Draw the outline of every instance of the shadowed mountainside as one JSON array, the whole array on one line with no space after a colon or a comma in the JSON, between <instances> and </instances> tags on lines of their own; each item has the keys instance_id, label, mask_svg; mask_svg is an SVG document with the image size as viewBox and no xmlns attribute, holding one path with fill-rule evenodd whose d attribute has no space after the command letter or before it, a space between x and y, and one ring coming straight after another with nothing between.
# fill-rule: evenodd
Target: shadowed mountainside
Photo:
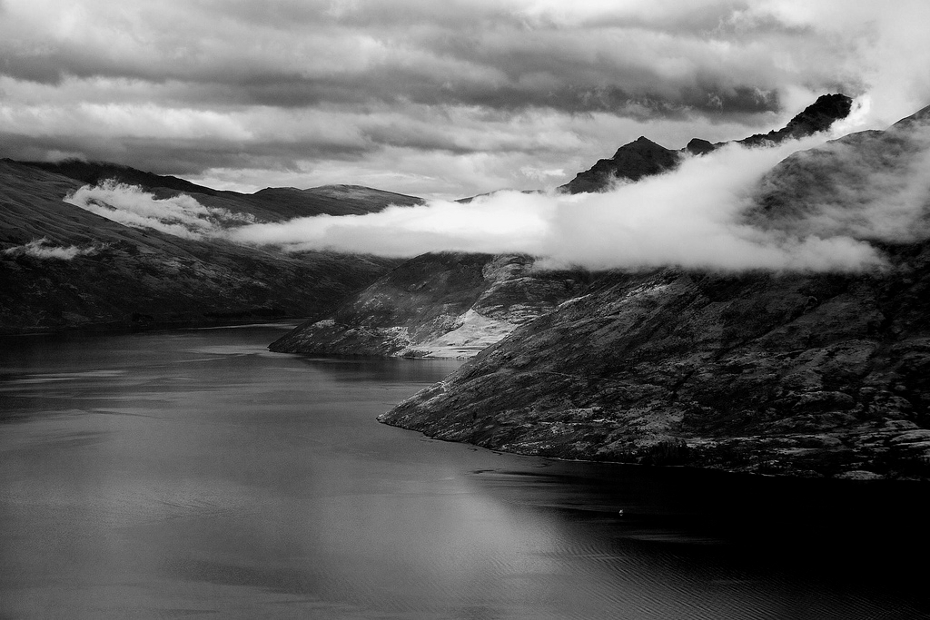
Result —
<instances>
[{"instance_id":1,"label":"shadowed mountainside","mask_svg":"<svg viewBox=\"0 0 930 620\"><path fill-rule=\"evenodd\" d=\"M186 239L153 230L128 227L64 202L62 198L82 185L84 181L6 160L0 162L0 332L11 333L94 326L111 327L206 324L294 316L306 316L331 310L338 301L372 282L399 261L367 256L350 256L325 252L285 253L273 248L246 247L218 239ZM295 201L282 207L271 198L263 198L264 209L219 195L195 194L199 198L238 213L258 213L270 219L281 219L304 208ZM397 195L359 188L360 200L375 209L375 196L386 195L376 208L384 208ZM176 195L171 178L148 175L146 183L159 183L156 193ZM341 190L337 187L313 190L338 203ZM187 183L175 178L181 188Z\"/></svg>"},{"instance_id":2,"label":"shadowed mountainside","mask_svg":"<svg viewBox=\"0 0 930 620\"><path fill-rule=\"evenodd\" d=\"M482 353L443 382L426 389L382 416L380 420L448 440L465 441L496 449L558 457L709 467L770 474L860 478L930 478L930 221L930 194L926 185L930 132L927 109L883 132L855 134L785 159L760 182L757 208L747 214L747 222L757 226L816 231L818 226L832 226L831 231L868 239L886 255L886 268L859 274L719 274L668 269L636 274L612 273L601 278L582 296L526 325ZM881 225L889 204L894 209L918 209L919 217L905 234L864 225L871 218ZM891 195L893 175L917 181L903 186L902 196Z\"/></svg>"}]
</instances>

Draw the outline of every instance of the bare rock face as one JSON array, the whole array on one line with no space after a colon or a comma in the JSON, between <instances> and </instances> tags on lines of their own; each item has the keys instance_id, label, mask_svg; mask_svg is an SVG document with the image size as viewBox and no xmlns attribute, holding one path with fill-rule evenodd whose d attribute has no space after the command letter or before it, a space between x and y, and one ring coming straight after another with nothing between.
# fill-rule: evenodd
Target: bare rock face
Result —
<instances>
[{"instance_id":1,"label":"bare rock face","mask_svg":"<svg viewBox=\"0 0 930 620\"><path fill-rule=\"evenodd\" d=\"M407 261L346 302L327 318L306 323L272 344L273 351L313 354L366 355L421 357L469 357L501 339L519 326L555 308L558 303L576 294L587 277L577 272L537 271L533 269L534 260L528 256L449 253L425 254Z\"/></svg>"},{"instance_id":2,"label":"bare rock face","mask_svg":"<svg viewBox=\"0 0 930 620\"><path fill-rule=\"evenodd\" d=\"M758 207L746 214L747 223L795 234L829 224L831 233L868 241L882 251L887 263L882 269L856 274L764 273L724 274L668 269L642 273L612 273L598 279L580 296L519 329L469 362L446 380L423 391L379 418L384 422L425 432L429 436L522 453L568 458L695 466L778 475L829 476L861 480L880 478L930 479L930 200L925 175L915 174L929 160L923 111L884 132L857 134L786 160L772 171L759 188ZM862 226L877 207L910 217L910 229L878 228ZM910 184L892 181L903 171Z\"/></svg>"}]
</instances>

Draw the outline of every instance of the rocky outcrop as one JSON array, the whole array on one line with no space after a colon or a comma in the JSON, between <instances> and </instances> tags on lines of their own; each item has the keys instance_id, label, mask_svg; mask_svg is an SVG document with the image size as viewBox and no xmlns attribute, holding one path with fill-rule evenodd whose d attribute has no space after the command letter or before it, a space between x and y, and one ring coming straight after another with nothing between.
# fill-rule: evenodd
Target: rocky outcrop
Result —
<instances>
[{"instance_id":1,"label":"rocky outcrop","mask_svg":"<svg viewBox=\"0 0 930 620\"><path fill-rule=\"evenodd\" d=\"M852 99L844 94L827 94L819 97L816 101L790 120L784 128L763 134L756 134L737 142L746 145L758 145L767 142L778 143L787 139L805 137L827 130L837 120L846 118L851 111Z\"/></svg>"},{"instance_id":2,"label":"rocky outcrop","mask_svg":"<svg viewBox=\"0 0 930 620\"><path fill-rule=\"evenodd\" d=\"M557 189L570 194L604 191L618 181L637 181L645 176L657 175L677 167L683 154L702 155L712 151L725 143L714 144L702 139L694 138L682 150L671 150L657 144L644 137L640 138L619 148L612 158L599 160L591 169L578 173L574 179ZM820 97L811 105L790 120L784 128L763 134L756 134L737 142L749 146L767 143L778 143L788 139L805 137L828 129L836 120L848 117L853 99L841 94L828 94Z\"/></svg>"},{"instance_id":3,"label":"rocky outcrop","mask_svg":"<svg viewBox=\"0 0 930 620\"><path fill-rule=\"evenodd\" d=\"M421 357L469 357L501 339L516 328L552 310L562 301L576 295L588 277L580 272L536 271L533 258L523 255L503 255L438 253L423 255L407 261L343 304L330 317L305 323L270 346L273 351L310 354L367 355Z\"/></svg>"},{"instance_id":4,"label":"rocky outcrop","mask_svg":"<svg viewBox=\"0 0 930 620\"><path fill-rule=\"evenodd\" d=\"M568 458L707 467L768 474L852 478L930 478L930 195L920 171L930 152L924 111L886 131L854 135L788 159L774 169L759 186L758 207L747 214L747 224L794 233L832 224L831 231L871 241L885 255L885 267L861 274L748 273L735 275L666 269L637 274L611 273L598 280L584 294L519 329L469 362L446 380L419 393L379 418L384 422L425 432L429 436L522 453ZM895 238L888 229L862 226L877 205L899 215L906 208L919 210L909 230ZM892 183L901 171L916 183ZM901 195L888 195L891 187L903 187Z\"/></svg>"}]
</instances>

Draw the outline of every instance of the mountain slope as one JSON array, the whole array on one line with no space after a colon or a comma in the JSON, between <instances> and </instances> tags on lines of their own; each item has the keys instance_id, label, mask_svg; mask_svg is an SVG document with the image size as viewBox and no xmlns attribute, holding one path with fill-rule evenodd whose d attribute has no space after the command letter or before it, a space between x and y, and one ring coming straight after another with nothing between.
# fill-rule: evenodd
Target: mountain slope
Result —
<instances>
[{"instance_id":1,"label":"mountain slope","mask_svg":"<svg viewBox=\"0 0 930 620\"><path fill-rule=\"evenodd\" d=\"M666 269L637 274L613 273L596 282L587 294L520 328L444 381L418 394L381 417L384 422L422 431L431 436L524 453L561 457L700 466L771 474L930 478L930 222L930 189L926 182L930 131L923 111L884 132L857 133L776 165L759 187L758 207L746 216L751 225L818 232L817 225L870 240L886 254L888 267L867 274L719 274ZM909 207L914 222L906 236L896 239L889 230L867 233L863 223L869 216L881 224L889 196L894 174L916 182L903 188L909 203L891 201L893 207ZM849 194L843 191L852 178L857 184ZM850 217L823 217L838 210Z\"/></svg>"},{"instance_id":2,"label":"mountain slope","mask_svg":"<svg viewBox=\"0 0 930 620\"><path fill-rule=\"evenodd\" d=\"M532 258L520 255L494 256L483 254L441 253L423 255L407 261L347 301L325 320L307 322L271 345L272 351L311 354L459 357L470 356L501 339L518 326L554 309L560 302L578 293L586 276L577 272L534 271Z\"/></svg>"},{"instance_id":3,"label":"mountain slope","mask_svg":"<svg viewBox=\"0 0 930 620\"><path fill-rule=\"evenodd\" d=\"M398 261L386 259L319 252L296 254L233 244L219 239L187 239L153 230L128 227L62 201L64 196L82 186L82 181L6 160L0 162L0 333L96 326L114 327L199 324L284 316L305 316L331 309L338 301L376 279Z\"/></svg>"}]
</instances>

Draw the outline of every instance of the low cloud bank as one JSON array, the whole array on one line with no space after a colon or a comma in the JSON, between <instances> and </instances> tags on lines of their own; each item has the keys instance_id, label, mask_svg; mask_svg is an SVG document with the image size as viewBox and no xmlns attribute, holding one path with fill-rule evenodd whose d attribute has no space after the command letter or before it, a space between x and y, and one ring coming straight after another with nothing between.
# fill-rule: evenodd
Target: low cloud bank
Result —
<instances>
[{"instance_id":1,"label":"low cloud bank","mask_svg":"<svg viewBox=\"0 0 930 620\"><path fill-rule=\"evenodd\" d=\"M161 199L139 187L110 181L106 181L96 186L86 185L65 197L64 201L106 218L131 227L152 229L186 239L199 239L218 236L226 226L253 223L257 220L252 215L234 213L222 208L206 207L187 194Z\"/></svg>"},{"instance_id":2,"label":"low cloud bank","mask_svg":"<svg viewBox=\"0 0 930 620\"><path fill-rule=\"evenodd\" d=\"M72 245L68 246L56 246L44 237L39 239L35 239L23 245L13 247L3 250L3 255L15 257L24 255L39 259L53 259L69 261L78 256L93 255L102 250L106 246L94 245L82 247Z\"/></svg>"},{"instance_id":3,"label":"low cloud bank","mask_svg":"<svg viewBox=\"0 0 930 620\"><path fill-rule=\"evenodd\" d=\"M705 156L688 158L674 171L634 183L620 184L605 193L572 195L501 192L465 204L437 201L413 208L394 207L365 216L302 218L280 223L260 224L238 228L229 235L240 242L278 245L291 250L327 249L404 256L433 251L523 252L543 257L549 266L579 265L591 268L645 268L661 266L731 270L766 269L774 270L855 271L883 265L882 257L868 240L901 240L918 234L926 236L927 227L916 226L926 200L926 175L916 174L923 160L918 156L905 165L875 170L868 158L857 160L848 146L831 148L851 151L830 163L842 166L842 175L856 178L861 191L854 196L839 195L830 209L819 205L793 223L761 225L748 216L755 209L760 184L774 166L794 153L823 145L827 138L820 136L763 148L746 148L734 143ZM816 185L818 179L800 179ZM854 220L856 227L842 224Z\"/></svg>"},{"instance_id":4,"label":"low cloud bank","mask_svg":"<svg viewBox=\"0 0 930 620\"><path fill-rule=\"evenodd\" d=\"M868 133L827 144L825 135L773 146L748 148L733 143L705 156L685 158L677 170L633 183L619 184L605 193L570 195L504 191L464 204L439 200L412 207L391 206L381 212L357 216L315 216L274 223L244 223L241 216L203 206L187 195L161 201L138 189L117 185L80 189L67 201L129 225L149 227L187 238L222 238L245 244L278 246L288 251L327 250L404 257L439 251L531 254L543 258L541 265L633 269L666 266L721 270L857 271L883 266L883 257L870 241L913 241L930 237L930 128L908 127L905 147L870 142ZM767 212L764 207L766 195L784 203Z\"/></svg>"}]
</instances>

